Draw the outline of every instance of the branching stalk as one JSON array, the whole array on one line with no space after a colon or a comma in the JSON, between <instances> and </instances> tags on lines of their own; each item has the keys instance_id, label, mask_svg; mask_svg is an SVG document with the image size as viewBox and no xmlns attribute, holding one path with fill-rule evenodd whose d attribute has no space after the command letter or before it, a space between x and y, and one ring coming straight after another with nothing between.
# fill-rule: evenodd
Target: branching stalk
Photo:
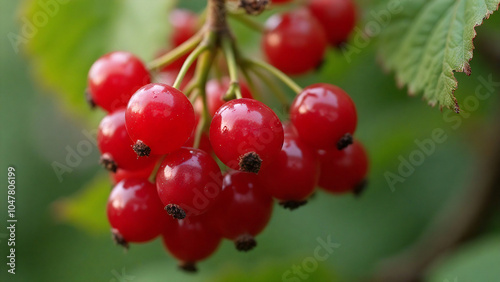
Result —
<instances>
[{"instance_id":1,"label":"branching stalk","mask_svg":"<svg viewBox=\"0 0 500 282\"><path fill-rule=\"evenodd\" d=\"M275 67L265 62L257 60L247 58L245 59L244 59L243 63L248 65L251 68L260 68L266 70L277 78L290 88L297 94L299 94L303 89L289 77L284 73Z\"/></svg>"},{"instance_id":2,"label":"branching stalk","mask_svg":"<svg viewBox=\"0 0 500 282\"><path fill-rule=\"evenodd\" d=\"M239 99L242 98L241 90L239 83L237 70L238 68L235 56L235 52L232 40L229 36L225 36L222 41L222 46L227 63L228 67L229 74L231 81L230 86L225 95L224 94L224 99L227 100L233 99L235 97Z\"/></svg>"},{"instance_id":3,"label":"branching stalk","mask_svg":"<svg viewBox=\"0 0 500 282\"><path fill-rule=\"evenodd\" d=\"M198 33L185 42L169 52L162 56L156 59L149 63L148 68L151 71L157 71L162 68L172 63L188 53L194 49L199 45L202 40L205 33L205 29L203 27Z\"/></svg>"}]
</instances>

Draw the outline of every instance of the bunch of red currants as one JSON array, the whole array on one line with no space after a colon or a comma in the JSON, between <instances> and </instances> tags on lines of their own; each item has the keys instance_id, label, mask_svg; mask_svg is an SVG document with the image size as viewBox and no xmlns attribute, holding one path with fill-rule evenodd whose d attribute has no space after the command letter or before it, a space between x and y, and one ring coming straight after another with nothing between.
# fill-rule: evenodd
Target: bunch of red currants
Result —
<instances>
[{"instance_id":1,"label":"bunch of red currants","mask_svg":"<svg viewBox=\"0 0 500 282\"><path fill-rule=\"evenodd\" d=\"M286 36L290 30L289 24L305 25L294 21L308 21L311 26L319 24L312 17L305 17L303 11L282 15L281 23L268 30L264 36L263 45L272 65L237 57L233 37L206 24L200 27L198 18L190 12L177 10L172 13L173 33L170 40L174 50L160 52L154 67L148 67L139 59L129 52L113 52L103 56L94 63L89 71L87 97L91 105L100 107L108 113L100 123L97 139L101 155L101 164L110 171L115 184L108 201L107 212L114 240L125 248L130 243L146 242L162 236L165 247L181 262L181 269L195 271L195 263L208 257L215 251L223 238L232 240L239 251L247 251L256 246L255 236L262 232L270 220L275 198L284 208L295 209L305 204L318 186L331 193L338 194L349 192L360 194L368 168L367 154L359 141L352 139L357 125L356 108L349 95L340 88L329 84L317 84L301 89L282 72L298 73L314 65L311 60L298 63L291 69L272 59L277 48L294 49L294 46L273 46L274 37ZM256 98L257 90L246 70L251 67L263 67L296 89L297 95L289 108L289 121L282 123L274 111ZM213 59L219 49L223 49L228 65L229 78L225 76L208 79L211 69L216 66ZM324 31L314 27L302 29L303 36L325 35ZM314 12L316 3L351 2L347 1L313 1L309 5ZM238 66L245 75L245 84L240 80L234 66ZM317 42L298 39L306 49ZM336 44L346 38L332 35L331 43ZM295 50L279 56L295 56ZM203 45L215 38L212 45ZM223 44L229 38L231 44Z\"/></svg>"}]
</instances>

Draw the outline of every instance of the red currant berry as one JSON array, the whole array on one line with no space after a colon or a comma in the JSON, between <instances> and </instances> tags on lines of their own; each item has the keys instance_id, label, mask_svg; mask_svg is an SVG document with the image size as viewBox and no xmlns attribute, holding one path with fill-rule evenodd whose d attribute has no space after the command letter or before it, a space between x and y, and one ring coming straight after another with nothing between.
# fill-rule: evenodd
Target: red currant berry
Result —
<instances>
[{"instance_id":1,"label":"red currant berry","mask_svg":"<svg viewBox=\"0 0 500 282\"><path fill-rule=\"evenodd\" d=\"M291 120L297 131L301 139L309 145L319 149L329 149L337 147L340 150L352 143L352 137L357 125L357 117L355 105L347 93L340 88L336 86L328 84L315 84L306 88L296 97L291 106L290 112Z\"/></svg>"},{"instance_id":2,"label":"red currant berry","mask_svg":"<svg viewBox=\"0 0 500 282\"><path fill-rule=\"evenodd\" d=\"M129 134L135 144L134 149L139 156L147 155L151 152L154 154L166 154L174 151L181 147L189 138L194 128L195 119L193 107L190 102L184 94L178 90L170 86L163 84L149 84L138 90L131 98L126 111L126 127Z\"/></svg>"},{"instance_id":3,"label":"red currant berry","mask_svg":"<svg viewBox=\"0 0 500 282\"><path fill-rule=\"evenodd\" d=\"M204 216L198 216L194 217L190 217L182 220L177 220L174 226L163 233L163 243L167 250L176 258L181 261L179 267L186 271L194 272L197 270L195 263L208 257L216 251L221 241L221 237L210 228L207 224Z\"/></svg>"},{"instance_id":4,"label":"red currant berry","mask_svg":"<svg viewBox=\"0 0 500 282\"><path fill-rule=\"evenodd\" d=\"M201 137L200 141L198 150L199 149L208 153L211 154L213 151L212 147L210 143L209 138L207 133L203 132L201 136ZM195 133L193 130L193 133L183 146L184 147L193 147L195 139Z\"/></svg>"},{"instance_id":5,"label":"red currant berry","mask_svg":"<svg viewBox=\"0 0 500 282\"><path fill-rule=\"evenodd\" d=\"M173 30L171 37L172 46L176 47L180 45L189 39L194 35L195 35L198 30L198 16L194 13L188 10L180 9L175 9L170 15L170 23L172 24Z\"/></svg>"},{"instance_id":6,"label":"red currant berry","mask_svg":"<svg viewBox=\"0 0 500 282\"><path fill-rule=\"evenodd\" d=\"M264 35L262 43L262 48L268 59L271 64L287 74L293 75L297 75L305 73L319 66L324 56L327 45L326 35L320 23L305 9L298 10L283 14L277 14L268 19L266 26L267 31Z\"/></svg>"},{"instance_id":7,"label":"red currant berry","mask_svg":"<svg viewBox=\"0 0 500 282\"><path fill-rule=\"evenodd\" d=\"M126 52L112 52L101 57L91 66L88 76L88 82L89 90L92 102L109 112L122 108L127 106L128 101L135 91L144 85L150 83L151 78L148 71L142 62L137 57L130 53Z\"/></svg>"},{"instance_id":8,"label":"red currant berry","mask_svg":"<svg viewBox=\"0 0 500 282\"><path fill-rule=\"evenodd\" d=\"M243 98L229 101L221 107L214 115L210 128L210 141L217 157L225 164L231 168L242 171L258 173L262 165L267 165L272 159L278 155L283 144L284 135L282 125L278 117L271 109L261 102L251 99Z\"/></svg>"},{"instance_id":9,"label":"red currant berry","mask_svg":"<svg viewBox=\"0 0 500 282\"><path fill-rule=\"evenodd\" d=\"M306 203L308 198L314 191L318 181L319 173L319 162L316 153L300 140L298 136L286 135L282 150L276 159L272 162L270 166L263 168L259 174L259 177L267 193L273 197L279 199L285 208L294 209Z\"/></svg>"},{"instance_id":10,"label":"red currant berry","mask_svg":"<svg viewBox=\"0 0 500 282\"><path fill-rule=\"evenodd\" d=\"M364 180L368 171L368 157L366 152L362 145L359 141L355 140L352 145L341 151L335 149L326 151L321 150L319 151L320 163L320 171L319 186L325 190L332 193L337 194L348 192L353 192L357 194L361 193L364 188Z\"/></svg>"},{"instance_id":11,"label":"red currant berry","mask_svg":"<svg viewBox=\"0 0 500 282\"><path fill-rule=\"evenodd\" d=\"M289 136L293 137L298 136L297 130L296 129L293 124L289 121L287 121L283 123L283 128L285 137L286 139L288 135Z\"/></svg>"},{"instance_id":12,"label":"red currant berry","mask_svg":"<svg viewBox=\"0 0 500 282\"><path fill-rule=\"evenodd\" d=\"M325 30L329 43L333 46L337 46L346 41L353 29L356 23L356 7L354 1L350 0L310 0L308 6L308 7L311 12L318 20Z\"/></svg>"},{"instance_id":13,"label":"red currant berry","mask_svg":"<svg viewBox=\"0 0 500 282\"><path fill-rule=\"evenodd\" d=\"M230 171L225 175L223 183L223 189L213 208L207 215L207 217L213 227L224 237L234 241L237 249L241 251L248 251L257 245L254 236L258 235L267 225L272 215L273 203L272 199L262 188L261 182L256 174L236 171Z\"/></svg>"},{"instance_id":14,"label":"red currant berry","mask_svg":"<svg viewBox=\"0 0 500 282\"><path fill-rule=\"evenodd\" d=\"M221 191L222 177L220 169L218 165L209 154L201 150L190 148L182 148L166 156L161 165L156 178L157 191L160 198L169 214L178 219L193 215L199 215L204 213L210 208Z\"/></svg>"},{"instance_id":15,"label":"red currant berry","mask_svg":"<svg viewBox=\"0 0 500 282\"><path fill-rule=\"evenodd\" d=\"M151 166L138 170L126 170L118 168L115 173L111 173L111 179L113 184L115 185L121 181L125 179L132 178L148 179L149 177L152 173L155 166L154 162Z\"/></svg>"},{"instance_id":16,"label":"red currant berry","mask_svg":"<svg viewBox=\"0 0 500 282\"><path fill-rule=\"evenodd\" d=\"M230 78L225 77L220 80L214 79L207 82L206 89L207 103L209 115L213 116L218 109L227 102L223 100L223 98L230 86L231 82ZM245 83L240 82L240 86L242 97L252 99L252 95L250 91Z\"/></svg>"},{"instance_id":17,"label":"red currant berry","mask_svg":"<svg viewBox=\"0 0 500 282\"><path fill-rule=\"evenodd\" d=\"M107 115L100 123L97 136L98 146L102 154L101 161L105 168L116 173L117 168L128 170L137 170L145 168L154 164L159 159L155 156L138 158L137 154L132 150L133 142L128 135L125 124L125 110L122 109Z\"/></svg>"},{"instance_id":18,"label":"red currant berry","mask_svg":"<svg viewBox=\"0 0 500 282\"><path fill-rule=\"evenodd\" d=\"M156 191L155 186L145 179L126 179L120 182L113 188L107 204L107 214L109 222L112 228L113 235L116 242L127 248L129 242L138 243L150 241L160 235L163 230L165 224L168 224L169 216L165 211Z\"/></svg>"}]
</instances>

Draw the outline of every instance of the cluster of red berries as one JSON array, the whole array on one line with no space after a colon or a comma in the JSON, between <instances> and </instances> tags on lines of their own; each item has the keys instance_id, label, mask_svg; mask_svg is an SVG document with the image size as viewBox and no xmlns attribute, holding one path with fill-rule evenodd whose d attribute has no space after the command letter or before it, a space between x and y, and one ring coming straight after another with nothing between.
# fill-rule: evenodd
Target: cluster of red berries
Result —
<instances>
[{"instance_id":1,"label":"cluster of red berries","mask_svg":"<svg viewBox=\"0 0 500 282\"><path fill-rule=\"evenodd\" d=\"M171 254L179 260L184 270L195 271L195 263L211 255L217 248L223 238L232 240L239 251L247 251L256 246L255 238L267 225L271 217L274 199L286 208L294 209L304 204L318 186L332 193L359 192L368 170L367 155L361 144L353 138L357 123L356 107L348 94L338 87L328 84L315 84L304 89L297 95L290 108L290 121L283 124L272 109L254 98L245 84L239 82L240 96L229 101L224 100L227 90L235 84L228 78L209 80L204 86L205 96L190 100L182 91L171 86L183 63L184 57L162 68L157 76L152 77L145 65L134 55L126 52L113 52L98 58L89 71L87 97L91 104L105 110L107 114L100 123L97 137L103 166L111 172L115 185L108 200L107 213L114 240L125 247L130 243L143 243L162 235L164 244ZM175 11L173 15L175 26L170 42L178 47L198 31L198 19L187 11ZM192 79L194 70L186 72L187 81ZM208 116L208 126L200 126ZM152 83L152 79L162 83Z\"/></svg>"},{"instance_id":2,"label":"cluster of red berries","mask_svg":"<svg viewBox=\"0 0 500 282\"><path fill-rule=\"evenodd\" d=\"M328 45L337 47L347 40L355 25L356 21L356 7L353 0L307 0L305 6L288 12L274 15L267 20L266 29L262 43L262 48L270 63L284 72L291 75L297 75L305 73L318 67L321 63ZM291 0L273 0L272 3L279 4L291 2Z\"/></svg>"}]
</instances>

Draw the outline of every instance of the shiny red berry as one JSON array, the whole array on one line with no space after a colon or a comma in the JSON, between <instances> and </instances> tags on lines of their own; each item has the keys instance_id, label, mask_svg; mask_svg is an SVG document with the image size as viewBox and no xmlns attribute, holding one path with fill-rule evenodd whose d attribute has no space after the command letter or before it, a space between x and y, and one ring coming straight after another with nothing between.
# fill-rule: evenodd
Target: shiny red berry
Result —
<instances>
[{"instance_id":1,"label":"shiny red berry","mask_svg":"<svg viewBox=\"0 0 500 282\"><path fill-rule=\"evenodd\" d=\"M271 109L261 102L251 99L243 98L229 101L217 110L213 118L210 128L210 141L217 157L225 164L231 168L242 171L258 173L261 167L266 165L272 161L280 152L284 137L282 125L278 117Z\"/></svg>"},{"instance_id":2,"label":"shiny red berry","mask_svg":"<svg viewBox=\"0 0 500 282\"><path fill-rule=\"evenodd\" d=\"M118 168L115 172L110 174L112 182L115 185L121 181L125 179L132 178L148 179L152 173L156 163L154 163L148 167L140 169L141 170L127 170Z\"/></svg>"},{"instance_id":3,"label":"shiny red berry","mask_svg":"<svg viewBox=\"0 0 500 282\"><path fill-rule=\"evenodd\" d=\"M181 219L187 216L193 216L205 213L214 203L222 188L222 177L220 169L218 165L209 154L199 149L187 148L182 148L167 155L161 165L156 178L156 182L158 194L166 209L174 218Z\"/></svg>"},{"instance_id":4,"label":"shiny red berry","mask_svg":"<svg viewBox=\"0 0 500 282\"><path fill-rule=\"evenodd\" d=\"M226 93L230 86L231 80L227 77L223 77L221 80L215 79L208 81L206 87L206 91L208 111L212 117L218 109L227 102L223 100ZM239 82L241 91L242 97L252 99L252 95L246 84L242 82Z\"/></svg>"},{"instance_id":5,"label":"shiny red berry","mask_svg":"<svg viewBox=\"0 0 500 282\"><path fill-rule=\"evenodd\" d=\"M150 241L160 235L163 230L165 224L170 220L168 215L164 209L156 191L156 187L145 179L132 178L126 179L120 182L113 188L107 204L107 214L115 241L125 247L127 247L129 242L138 243Z\"/></svg>"},{"instance_id":6,"label":"shiny red berry","mask_svg":"<svg viewBox=\"0 0 500 282\"><path fill-rule=\"evenodd\" d=\"M351 192L357 194L361 193L364 188L364 180L367 175L369 163L367 154L361 143L356 139L352 145L341 151L335 149L326 151L321 150L319 151L320 163L320 171L319 186L329 192L336 194Z\"/></svg>"},{"instance_id":7,"label":"shiny red berry","mask_svg":"<svg viewBox=\"0 0 500 282\"><path fill-rule=\"evenodd\" d=\"M314 191L318 181L319 173L319 161L315 151L310 148L299 139L298 136L286 135L282 150L276 159L272 162L270 166L263 168L258 175L267 193L273 197L278 199L285 208L293 209L305 204L308 198Z\"/></svg>"},{"instance_id":8,"label":"shiny red berry","mask_svg":"<svg viewBox=\"0 0 500 282\"><path fill-rule=\"evenodd\" d=\"M171 254L180 261L179 265L181 269L192 272L197 271L195 263L207 258L215 252L220 244L221 240L221 236L216 233L208 226L207 222L203 216L197 216L195 217L191 217L181 220L177 220L171 228L164 231L162 236L164 245Z\"/></svg>"},{"instance_id":9,"label":"shiny red berry","mask_svg":"<svg viewBox=\"0 0 500 282\"><path fill-rule=\"evenodd\" d=\"M319 22L311 15L307 9L300 9L284 14L277 14L268 19L266 23L266 31L263 37L262 44L262 48L268 60L271 64L287 74L294 75L302 74L314 69L322 62L327 46L327 41L325 32Z\"/></svg>"},{"instance_id":10,"label":"shiny red berry","mask_svg":"<svg viewBox=\"0 0 500 282\"><path fill-rule=\"evenodd\" d=\"M148 71L140 59L128 52L113 52L105 55L98 59L91 67L88 76L88 84L90 97L93 103L110 112L114 111L121 108L126 107L131 96L141 87L146 84L150 83L151 79Z\"/></svg>"},{"instance_id":11,"label":"shiny red berry","mask_svg":"<svg viewBox=\"0 0 500 282\"><path fill-rule=\"evenodd\" d=\"M180 148L190 137L195 125L195 119L193 107L190 102L184 94L178 90L170 86L163 84L148 84L137 91L132 97L127 107L125 118L127 131L134 142L134 149L138 155L161 154L166 154L174 151Z\"/></svg>"},{"instance_id":12,"label":"shiny red berry","mask_svg":"<svg viewBox=\"0 0 500 282\"><path fill-rule=\"evenodd\" d=\"M308 7L311 12L318 20L325 30L329 43L333 46L337 46L346 41L353 29L356 23L356 6L353 0L309 0Z\"/></svg>"},{"instance_id":13,"label":"shiny red berry","mask_svg":"<svg viewBox=\"0 0 500 282\"><path fill-rule=\"evenodd\" d=\"M256 174L237 171L230 171L225 175L223 183L223 189L212 210L207 214L207 218L215 229L224 237L234 241L237 249L241 251L247 251L256 246L255 236L259 234L267 225L272 215L273 201L271 197L265 192L259 179Z\"/></svg>"},{"instance_id":14,"label":"shiny red berry","mask_svg":"<svg viewBox=\"0 0 500 282\"><path fill-rule=\"evenodd\" d=\"M319 149L330 149L334 148L343 149L352 142L352 136L355 131L357 124L357 115L354 103L347 93L340 88L336 86L328 84L315 84L306 88L296 97L291 106L290 113L291 120L297 131L301 139L309 145Z\"/></svg>"},{"instance_id":15,"label":"shiny red berry","mask_svg":"<svg viewBox=\"0 0 500 282\"><path fill-rule=\"evenodd\" d=\"M172 26L171 42L173 47L177 47L192 37L197 32L199 27L198 22L198 16L194 13L188 10L182 9L176 9L170 13L170 22Z\"/></svg>"},{"instance_id":16,"label":"shiny red berry","mask_svg":"<svg viewBox=\"0 0 500 282\"><path fill-rule=\"evenodd\" d=\"M136 153L132 150L133 142L127 132L125 124L125 109L121 109L107 115L100 123L97 136L98 146L102 154L101 161L105 168L114 172L118 169L133 170L140 170L153 165L158 160L157 156L143 157L138 157Z\"/></svg>"}]
</instances>

